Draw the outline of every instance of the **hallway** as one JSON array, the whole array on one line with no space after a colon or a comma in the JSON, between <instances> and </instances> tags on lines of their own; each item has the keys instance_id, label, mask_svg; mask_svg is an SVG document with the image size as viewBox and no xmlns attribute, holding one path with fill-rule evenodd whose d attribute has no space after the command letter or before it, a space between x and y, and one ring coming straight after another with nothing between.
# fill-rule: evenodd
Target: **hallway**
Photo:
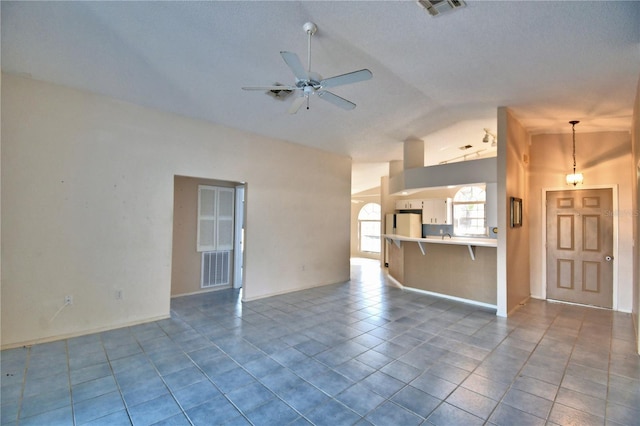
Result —
<instances>
[{"instance_id":1,"label":"hallway","mask_svg":"<svg viewBox=\"0 0 640 426\"><path fill-rule=\"evenodd\" d=\"M171 319L24 348L2 351L2 425L169 425L253 424L258 425L312 424L321 425L483 425L570 425L637 425L640 418L640 357L634 352L635 338L630 314L532 300L509 318L500 318L488 309L388 287L376 261L353 259L351 281L243 303L236 289L172 299Z\"/></svg>"}]
</instances>

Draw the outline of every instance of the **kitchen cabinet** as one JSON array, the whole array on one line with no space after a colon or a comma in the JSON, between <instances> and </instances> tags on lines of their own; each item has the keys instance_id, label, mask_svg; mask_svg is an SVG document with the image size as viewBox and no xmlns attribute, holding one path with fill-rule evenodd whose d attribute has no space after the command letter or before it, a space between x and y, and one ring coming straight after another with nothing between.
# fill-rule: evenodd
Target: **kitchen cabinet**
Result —
<instances>
[{"instance_id":1,"label":"kitchen cabinet","mask_svg":"<svg viewBox=\"0 0 640 426\"><path fill-rule=\"evenodd\" d=\"M426 199L422 201L423 205L422 212L422 224L429 224L448 225L452 224L451 199L447 198L448 199Z\"/></svg>"},{"instance_id":2,"label":"kitchen cabinet","mask_svg":"<svg viewBox=\"0 0 640 426\"><path fill-rule=\"evenodd\" d=\"M396 210L422 210L423 208L423 200L397 200L395 206Z\"/></svg>"}]
</instances>

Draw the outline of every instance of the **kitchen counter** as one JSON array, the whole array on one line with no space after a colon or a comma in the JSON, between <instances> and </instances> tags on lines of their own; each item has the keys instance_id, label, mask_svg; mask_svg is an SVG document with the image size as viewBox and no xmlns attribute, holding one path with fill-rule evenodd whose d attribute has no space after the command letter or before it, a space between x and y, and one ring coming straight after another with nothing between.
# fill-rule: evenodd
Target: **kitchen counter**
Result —
<instances>
[{"instance_id":1,"label":"kitchen counter","mask_svg":"<svg viewBox=\"0 0 640 426\"><path fill-rule=\"evenodd\" d=\"M468 247L470 256L472 260L475 260L475 247L497 247L497 239L481 238L454 237L430 236L423 238L406 237L394 234L384 234L383 237L395 243L397 247L400 247L402 241L417 243L423 255L426 254L424 243L433 244L464 245Z\"/></svg>"},{"instance_id":2,"label":"kitchen counter","mask_svg":"<svg viewBox=\"0 0 640 426\"><path fill-rule=\"evenodd\" d=\"M425 238L417 238L409 237L393 234L384 234L383 237L395 241L403 241L420 242L434 244L444 244L467 245L489 247L497 247L497 239L483 238L457 237L445 237L443 240L442 236L429 236Z\"/></svg>"}]
</instances>

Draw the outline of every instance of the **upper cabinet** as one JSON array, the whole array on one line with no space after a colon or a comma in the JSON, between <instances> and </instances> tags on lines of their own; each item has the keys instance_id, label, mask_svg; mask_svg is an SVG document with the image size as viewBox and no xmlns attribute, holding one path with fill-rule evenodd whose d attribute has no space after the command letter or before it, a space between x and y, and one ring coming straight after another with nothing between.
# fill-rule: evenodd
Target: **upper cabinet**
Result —
<instances>
[{"instance_id":1,"label":"upper cabinet","mask_svg":"<svg viewBox=\"0 0 640 426\"><path fill-rule=\"evenodd\" d=\"M422 212L422 223L427 224L448 225L452 224L451 199L447 198L448 199L428 199L422 200L423 205Z\"/></svg>"},{"instance_id":2,"label":"upper cabinet","mask_svg":"<svg viewBox=\"0 0 640 426\"><path fill-rule=\"evenodd\" d=\"M422 210L423 208L423 201L425 200L397 200L395 206L396 210Z\"/></svg>"},{"instance_id":3,"label":"upper cabinet","mask_svg":"<svg viewBox=\"0 0 640 426\"><path fill-rule=\"evenodd\" d=\"M451 198L436 198L431 199L409 200L408 199L396 201L395 208L397 211L408 210L419 210L422 214L422 224L429 224L448 225L452 224Z\"/></svg>"}]
</instances>

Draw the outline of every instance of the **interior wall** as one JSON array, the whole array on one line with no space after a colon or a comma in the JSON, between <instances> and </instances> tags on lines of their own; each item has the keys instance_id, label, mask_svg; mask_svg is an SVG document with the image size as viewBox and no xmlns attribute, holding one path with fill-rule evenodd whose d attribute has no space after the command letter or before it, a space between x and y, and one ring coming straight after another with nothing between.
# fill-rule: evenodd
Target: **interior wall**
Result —
<instances>
[{"instance_id":1,"label":"interior wall","mask_svg":"<svg viewBox=\"0 0 640 426\"><path fill-rule=\"evenodd\" d=\"M172 251L173 181L175 174L248 183L252 191L247 201L244 298L249 300L311 287L349 280L349 231L351 160L347 157L263 137L122 102L90 93L7 74L2 76L2 306L2 348L33 342L46 341L168 317L169 313ZM73 305L64 306L64 296L73 295Z\"/></svg>"},{"instance_id":2,"label":"interior wall","mask_svg":"<svg viewBox=\"0 0 640 426\"><path fill-rule=\"evenodd\" d=\"M2 132L0 129L0 257L1 259L2 249L1 239L2 233L2 221L1 219L3 214L2 211L2 199L1 195L2 189L2 178L3 174L1 157L2 159ZM2 275L3 277L2 268L2 261L0 261L0 310L2 305ZM0 71L0 100L2 97L2 84L3 76ZM1 327L2 323L1 312L0 315L0 345L2 338L2 331ZM2 102L0 102L0 119L2 116Z\"/></svg>"},{"instance_id":3,"label":"interior wall","mask_svg":"<svg viewBox=\"0 0 640 426\"><path fill-rule=\"evenodd\" d=\"M632 130L631 135L632 141L633 163L633 196L633 200L634 212L639 212L640 188L640 88L640 79L636 89L632 120ZM633 303L632 310L636 332L638 353L640 353L640 257L640 250L638 250L638 242L640 238L640 214L636 214L633 223L633 237L635 242L634 246L633 265Z\"/></svg>"},{"instance_id":4,"label":"interior wall","mask_svg":"<svg viewBox=\"0 0 640 426\"><path fill-rule=\"evenodd\" d=\"M359 250L359 233L358 216L362 208L368 203L374 203L381 204L380 188L378 187L356 194L351 195L351 240L350 249L351 257L359 257L375 259L381 259L382 249L381 253L363 252ZM381 207L381 227L383 223L382 217L385 217ZM381 233L384 233L384 228L381 228Z\"/></svg>"},{"instance_id":5,"label":"interior wall","mask_svg":"<svg viewBox=\"0 0 640 426\"><path fill-rule=\"evenodd\" d=\"M504 148L505 162L504 197L501 202L503 206L504 218L504 224L499 226L498 235L506 234L506 267L506 308L508 314L529 298L530 294L529 271L529 241L531 225L529 218L529 210L531 205L528 187L529 136L523 127L507 109L504 113L504 137L505 144ZM511 227L510 219L511 197L521 198L523 200L522 227Z\"/></svg>"},{"instance_id":6,"label":"interior wall","mask_svg":"<svg viewBox=\"0 0 640 426\"><path fill-rule=\"evenodd\" d=\"M382 176L380 180L381 184L380 187L380 195L382 218L381 229L383 234L386 233L386 214L394 212L395 206L394 197L389 195L389 176ZM391 249L390 244L386 239L381 242L382 247L381 250L381 266L388 266ZM390 162L390 172L392 166Z\"/></svg>"},{"instance_id":7,"label":"interior wall","mask_svg":"<svg viewBox=\"0 0 640 426\"><path fill-rule=\"evenodd\" d=\"M576 157L577 169L585 175L582 187L607 186L617 185L617 196L618 204L610 214L614 214L618 222L617 244L618 250L614 260L618 281L618 291L614 302L618 310L628 312L632 311L633 241L633 222L636 215L633 203L633 189L631 137L629 132L607 132L585 133L581 132L579 123L576 127ZM543 189L571 189L566 185L565 176L573 167L571 126L567 123L568 132L561 134L545 134L533 136L531 147L529 219L532 231L530 243L531 257L531 292L533 297L544 298L546 294L546 278L543 273L543 265L546 254L544 236L546 225L543 221L544 204Z\"/></svg>"},{"instance_id":8,"label":"interior wall","mask_svg":"<svg viewBox=\"0 0 640 426\"><path fill-rule=\"evenodd\" d=\"M238 183L215 180L180 176L174 176L174 198L173 221L171 280L171 296L178 296L213 291L218 288L201 289L201 272L202 254L196 250L197 241L198 193L198 185L204 185L235 188ZM233 262L230 266L230 279L233 283Z\"/></svg>"},{"instance_id":9,"label":"interior wall","mask_svg":"<svg viewBox=\"0 0 640 426\"><path fill-rule=\"evenodd\" d=\"M391 194L396 194L406 190L442 187L453 185L462 185L491 182L497 182L497 158L493 157L491 158L478 159L432 166L408 169L397 175L390 177L389 186L389 190Z\"/></svg>"}]
</instances>

